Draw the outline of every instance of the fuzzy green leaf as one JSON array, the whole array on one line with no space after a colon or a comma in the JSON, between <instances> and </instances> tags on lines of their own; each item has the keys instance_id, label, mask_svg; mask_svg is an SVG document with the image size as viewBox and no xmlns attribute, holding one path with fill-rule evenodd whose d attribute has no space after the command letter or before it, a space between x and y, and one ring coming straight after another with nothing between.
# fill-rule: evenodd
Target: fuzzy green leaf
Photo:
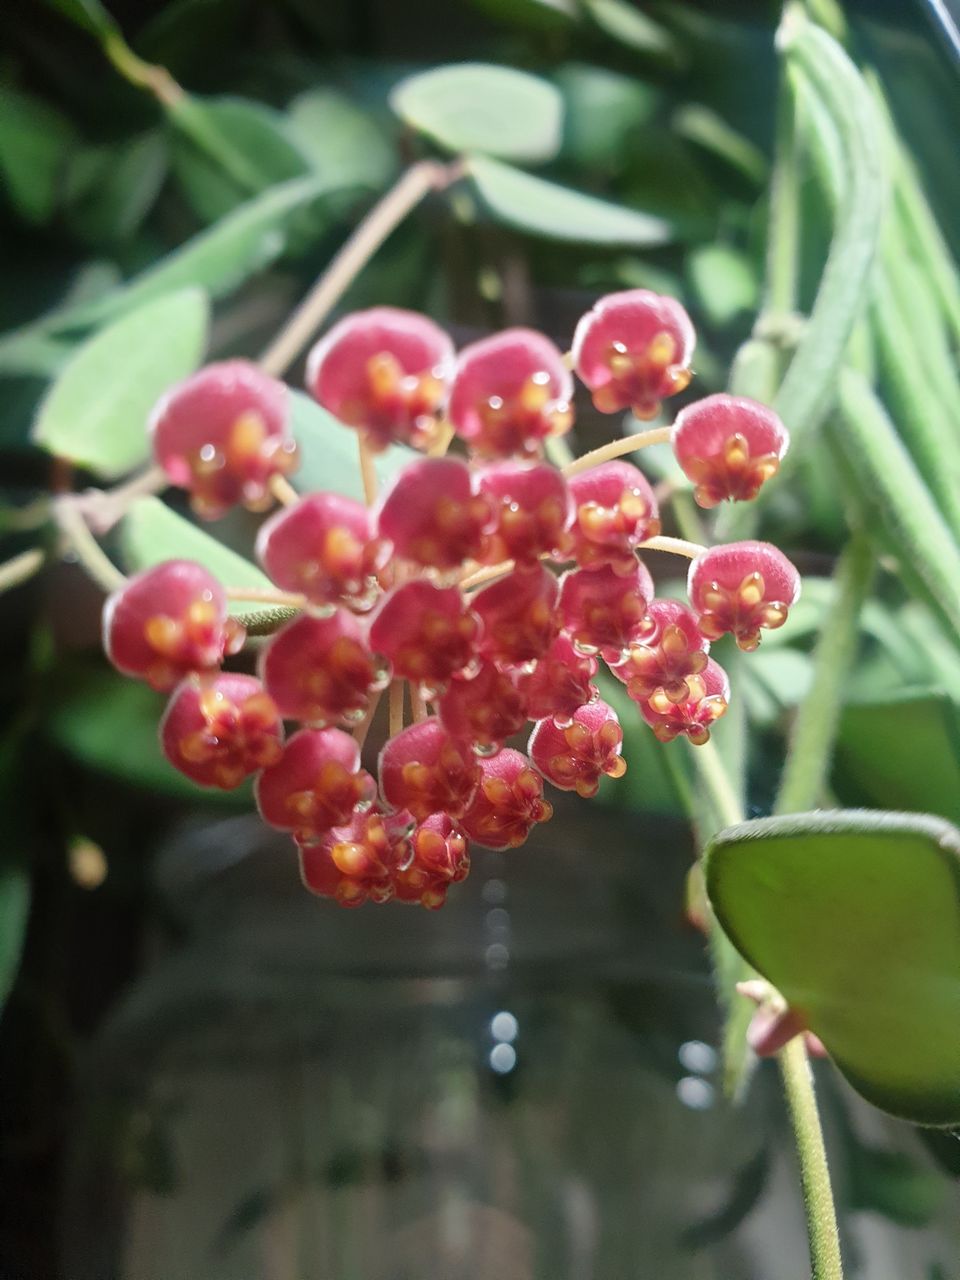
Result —
<instances>
[{"instance_id":1,"label":"fuzzy green leaf","mask_svg":"<svg viewBox=\"0 0 960 1280\"><path fill-rule=\"evenodd\" d=\"M468 172L484 204L495 219L530 234L555 239L588 243L650 246L663 244L674 238L670 223L663 219L605 201L528 174L494 160L473 156L468 161Z\"/></svg>"},{"instance_id":2,"label":"fuzzy green leaf","mask_svg":"<svg viewBox=\"0 0 960 1280\"><path fill-rule=\"evenodd\" d=\"M159 298L127 314L83 343L69 360L40 405L32 434L35 441L49 451L110 479L126 473L147 457L149 449L146 428L149 412L163 391L198 367L206 346L209 312L206 296L198 289L188 289Z\"/></svg>"},{"instance_id":3,"label":"fuzzy green leaf","mask_svg":"<svg viewBox=\"0 0 960 1280\"><path fill-rule=\"evenodd\" d=\"M537 77L507 67L477 63L466 63L434 69L405 79L393 91L389 101L394 111L407 124L452 153L477 152L523 162L550 160L560 149L563 103L557 88Z\"/></svg>"},{"instance_id":4,"label":"fuzzy green leaf","mask_svg":"<svg viewBox=\"0 0 960 1280\"><path fill-rule=\"evenodd\" d=\"M707 848L706 874L709 897L720 923L743 956L805 1015L850 1083L872 1103L900 1117L931 1126L960 1123L960 830L930 816L851 810L800 814L745 823L722 831Z\"/></svg>"}]
</instances>

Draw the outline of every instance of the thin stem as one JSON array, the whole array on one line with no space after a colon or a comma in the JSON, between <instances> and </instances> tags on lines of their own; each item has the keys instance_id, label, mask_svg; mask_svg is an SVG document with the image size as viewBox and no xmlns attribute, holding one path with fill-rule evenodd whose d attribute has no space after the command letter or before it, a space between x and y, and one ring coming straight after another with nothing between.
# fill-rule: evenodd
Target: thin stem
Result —
<instances>
[{"instance_id":1,"label":"thin stem","mask_svg":"<svg viewBox=\"0 0 960 1280\"><path fill-rule=\"evenodd\" d=\"M824 620L814 655L812 686L800 705L792 730L786 761L774 809L776 813L791 813L813 808L821 802L827 782L845 686L855 659L859 636L859 616L873 577L874 559L869 542L863 534L853 536L838 562L834 578L836 594L831 608Z\"/></svg>"},{"instance_id":2,"label":"thin stem","mask_svg":"<svg viewBox=\"0 0 960 1280\"><path fill-rule=\"evenodd\" d=\"M812 1280L844 1280L836 1216L825 1149L812 1076L803 1037L798 1035L779 1052L778 1059L798 1153L812 1269Z\"/></svg>"},{"instance_id":3,"label":"thin stem","mask_svg":"<svg viewBox=\"0 0 960 1280\"><path fill-rule=\"evenodd\" d=\"M404 712L404 694L405 686L404 681L396 679L391 682L389 690L389 734L391 738L403 730Z\"/></svg>"},{"instance_id":4,"label":"thin stem","mask_svg":"<svg viewBox=\"0 0 960 1280\"><path fill-rule=\"evenodd\" d=\"M587 453L562 468L564 475L569 477L590 470L603 463L637 451L649 446L669 442L672 434L672 425L647 430L611 442Z\"/></svg>"},{"instance_id":5,"label":"thin stem","mask_svg":"<svg viewBox=\"0 0 960 1280\"><path fill-rule=\"evenodd\" d=\"M470 574L461 581L460 585L462 590L468 590L500 577L513 570L515 563L512 559L480 569Z\"/></svg>"},{"instance_id":6,"label":"thin stem","mask_svg":"<svg viewBox=\"0 0 960 1280\"><path fill-rule=\"evenodd\" d=\"M292 506L300 502L300 496L287 479L277 473L270 478L269 487L272 495L282 506Z\"/></svg>"},{"instance_id":7,"label":"thin stem","mask_svg":"<svg viewBox=\"0 0 960 1280\"><path fill-rule=\"evenodd\" d=\"M561 470L574 464L576 460L565 435L552 435L545 440L545 449L547 456L552 463Z\"/></svg>"},{"instance_id":8,"label":"thin stem","mask_svg":"<svg viewBox=\"0 0 960 1280\"><path fill-rule=\"evenodd\" d=\"M81 511L88 524L99 534L105 534L122 518L136 499L160 493L169 486L169 479L160 467L151 466L123 483L109 490L91 489L70 499Z\"/></svg>"},{"instance_id":9,"label":"thin stem","mask_svg":"<svg viewBox=\"0 0 960 1280\"><path fill-rule=\"evenodd\" d=\"M229 600L270 604L295 609L304 609L308 601L304 595L267 587L224 587L225 596Z\"/></svg>"},{"instance_id":10,"label":"thin stem","mask_svg":"<svg viewBox=\"0 0 960 1280\"><path fill-rule=\"evenodd\" d=\"M359 460L364 497L367 506L371 508L376 500L378 489L378 480L374 465L373 451L361 433L358 437Z\"/></svg>"},{"instance_id":11,"label":"thin stem","mask_svg":"<svg viewBox=\"0 0 960 1280\"><path fill-rule=\"evenodd\" d=\"M778 92L774 167L771 181L766 264L766 291L764 312L779 316L791 314L797 306L800 228L799 182L794 96L788 75L782 70Z\"/></svg>"},{"instance_id":12,"label":"thin stem","mask_svg":"<svg viewBox=\"0 0 960 1280\"><path fill-rule=\"evenodd\" d=\"M102 550L87 524L83 514L74 502L62 499L55 504L57 522L68 543L89 576L108 594L123 586L127 579Z\"/></svg>"},{"instance_id":13,"label":"thin stem","mask_svg":"<svg viewBox=\"0 0 960 1280\"><path fill-rule=\"evenodd\" d=\"M703 545L683 539L667 536L655 536L639 544L637 550L655 550L679 555L694 560L708 549Z\"/></svg>"},{"instance_id":14,"label":"thin stem","mask_svg":"<svg viewBox=\"0 0 960 1280\"><path fill-rule=\"evenodd\" d=\"M10 590L33 577L42 567L46 558L44 552L37 547L23 552L0 565L0 593Z\"/></svg>"},{"instance_id":15,"label":"thin stem","mask_svg":"<svg viewBox=\"0 0 960 1280\"><path fill-rule=\"evenodd\" d=\"M131 50L117 30L106 35L102 41L102 47L108 59L122 76L135 87L145 89L152 93L162 105L168 108L176 106L185 96L185 92L166 68L146 62Z\"/></svg>"},{"instance_id":16,"label":"thin stem","mask_svg":"<svg viewBox=\"0 0 960 1280\"><path fill-rule=\"evenodd\" d=\"M282 375L306 346L323 321L358 274L395 229L429 192L445 188L462 176L462 166L457 162L446 165L424 159L410 167L372 209L343 245L287 323L261 357L260 364L267 372L277 376Z\"/></svg>"},{"instance_id":17,"label":"thin stem","mask_svg":"<svg viewBox=\"0 0 960 1280\"><path fill-rule=\"evenodd\" d=\"M744 821L743 805L731 781L715 743L712 739L691 749L701 784L706 793L709 806L721 827L736 825Z\"/></svg>"},{"instance_id":18,"label":"thin stem","mask_svg":"<svg viewBox=\"0 0 960 1280\"><path fill-rule=\"evenodd\" d=\"M455 434L452 424L447 420L443 420L438 423L436 435L426 452L429 457L444 457L448 451Z\"/></svg>"}]
</instances>

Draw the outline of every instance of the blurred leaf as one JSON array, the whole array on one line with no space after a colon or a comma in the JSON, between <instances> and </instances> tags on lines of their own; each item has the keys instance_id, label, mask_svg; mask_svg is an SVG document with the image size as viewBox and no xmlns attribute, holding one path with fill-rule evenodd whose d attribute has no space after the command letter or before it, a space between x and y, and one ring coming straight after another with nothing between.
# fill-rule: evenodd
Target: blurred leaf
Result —
<instances>
[{"instance_id":1,"label":"blurred leaf","mask_svg":"<svg viewBox=\"0 0 960 1280\"><path fill-rule=\"evenodd\" d=\"M578 166L594 167L618 172L630 161L630 138L639 127L650 122L656 110L660 96L658 91L642 81L599 67L577 63L567 63L558 70L555 80L563 95L565 104L562 156Z\"/></svg>"},{"instance_id":2,"label":"blurred leaf","mask_svg":"<svg viewBox=\"0 0 960 1280\"><path fill-rule=\"evenodd\" d=\"M759 282L753 262L747 255L729 246L721 244L704 244L690 251L686 261L687 271L695 299L711 324L723 328L743 312L752 311L756 308L759 296Z\"/></svg>"},{"instance_id":3,"label":"blurred leaf","mask_svg":"<svg viewBox=\"0 0 960 1280\"><path fill-rule=\"evenodd\" d=\"M105 7L97 0L47 0L48 4L91 34L100 38L104 38L118 33L117 24Z\"/></svg>"},{"instance_id":4,"label":"blurred leaf","mask_svg":"<svg viewBox=\"0 0 960 1280\"><path fill-rule=\"evenodd\" d=\"M206 346L209 311L206 295L195 288L162 297L126 314L78 347L42 401L31 437L50 452L112 479L125 473L148 456L147 419L162 391L197 368Z\"/></svg>"},{"instance_id":5,"label":"blurred leaf","mask_svg":"<svg viewBox=\"0 0 960 1280\"><path fill-rule=\"evenodd\" d=\"M758 186L767 179L768 164L763 152L748 139L731 127L723 118L710 108L701 104L688 104L675 112L672 121L674 131L684 138L721 159Z\"/></svg>"},{"instance_id":6,"label":"blurred leaf","mask_svg":"<svg viewBox=\"0 0 960 1280\"><path fill-rule=\"evenodd\" d=\"M870 533L879 533L889 549L898 559L901 571L912 587L922 593L933 610L949 624L955 638L960 639L960 550L885 410L863 378L848 368L841 377L838 420L830 422L830 438L836 455L843 459L848 490L856 496L868 518Z\"/></svg>"},{"instance_id":7,"label":"blurred leaf","mask_svg":"<svg viewBox=\"0 0 960 1280\"><path fill-rule=\"evenodd\" d=\"M12 333L0 339L0 373L34 375L44 379L57 374L72 353L72 343L60 341L27 331Z\"/></svg>"},{"instance_id":8,"label":"blurred leaf","mask_svg":"<svg viewBox=\"0 0 960 1280\"><path fill-rule=\"evenodd\" d=\"M811 656L786 646L770 648L763 646L748 662L742 665L742 686L752 721L755 725L769 727L776 723L785 709L799 704L809 691L813 677Z\"/></svg>"},{"instance_id":9,"label":"blurred leaf","mask_svg":"<svg viewBox=\"0 0 960 1280\"><path fill-rule=\"evenodd\" d=\"M568 26L579 18L578 0L474 0L475 6L499 21L536 30L544 29L551 30Z\"/></svg>"},{"instance_id":10,"label":"blurred leaf","mask_svg":"<svg viewBox=\"0 0 960 1280\"><path fill-rule=\"evenodd\" d=\"M51 740L84 765L150 791L173 796L224 803L249 803L249 787L230 792L200 788L179 772L162 756L157 726L164 709L164 698L144 685L102 668L82 673L73 672L52 701L45 728Z\"/></svg>"},{"instance_id":11,"label":"blurred leaf","mask_svg":"<svg viewBox=\"0 0 960 1280\"><path fill-rule=\"evenodd\" d=\"M951 1125L960 1121L960 1022L955 1015L960 994L960 830L929 816L851 810L800 814L756 821L729 828L713 839L706 853L707 890L719 921L742 955L805 1015L850 1083L872 1103L903 1118L930 1125Z\"/></svg>"},{"instance_id":12,"label":"blurred leaf","mask_svg":"<svg viewBox=\"0 0 960 1280\"><path fill-rule=\"evenodd\" d=\"M234 210L244 200L288 180L303 176L309 169L308 160L294 139L283 114L261 103L237 97L202 98L187 96L168 111L175 129L172 160L174 172L194 210L204 221L213 222Z\"/></svg>"},{"instance_id":13,"label":"blurred leaf","mask_svg":"<svg viewBox=\"0 0 960 1280\"><path fill-rule=\"evenodd\" d=\"M891 1221L903 1226L917 1228L927 1225L943 1204L947 1191L944 1180L931 1170L922 1168L902 1152L889 1151L856 1143L848 1161L848 1184L847 1197L850 1209L880 1213Z\"/></svg>"},{"instance_id":14,"label":"blurred leaf","mask_svg":"<svg viewBox=\"0 0 960 1280\"><path fill-rule=\"evenodd\" d=\"M344 425L309 396L301 392L291 391L292 428L300 450L298 468L291 478L295 488L302 493L330 490L363 501L363 490L359 467L358 438L355 431ZM393 445L375 456L374 465L381 487L392 481L403 466L420 455L406 446Z\"/></svg>"},{"instance_id":15,"label":"blurred leaf","mask_svg":"<svg viewBox=\"0 0 960 1280\"><path fill-rule=\"evenodd\" d=\"M120 525L120 544L123 561L129 570L136 571L151 567L171 558L182 558L195 561L204 566L225 586L271 588L270 580L256 566L167 506L158 498L150 496L135 500ZM229 607L232 614L242 617L252 609L249 603L231 601ZM258 616L272 613L279 617L286 616L287 610L266 608L257 610Z\"/></svg>"},{"instance_id":16,"label":"blurred leaf","mask_svg":"<svg viewBox=\"0 0 960 1280\"><path fill-rule=\"evenodd\" d=\"M742 1168L735 1170L731 1178L731 1188L727 1199L720 1209L699 1221L692 1224L682 1232L681 1241L685 1248L697 1250L722 1241L740 1225L758 1204L768 1184L771 1164L769 1149L764 1145Z\"/></svg>"},{"instance_id":17,"label":"blurred leaf","mask_svg":"<svg viewBox=\"0 0 960 1280\"><path fill-rule=\"evenodd\" d=\"M135 232L152 207L163 183L167 166L167 150L165 140L158 131L148 131L111 147L82 147L72 152L66 173L64 194L66 220L72 231L84 240L111 245L128 238Z\"/></svg>"},{"instance_id":18,"label":"blurred leaf","mask_svg":"<svg viewBox=\"0 0 960 1280\"><path fill-rule=\"evenodd\" d=\"M7 198L17 212L28 222L44 223L52 216L58 199L63 172L75 138L75 130L70 121L47 103L3 86L0 90L0 169Z\"/></svg>"},{"instance_id":19,"label":"blurred leaf","mask_svg":"<svg viewBox=\"0 0 960 1280\"><path fill-rule=\"evenodd\" d=\"M672 36L669 32L625 0L584 0L584 7L593 20L608 36L636 51L661 59L666 58L671 62L678 62L679 52Z\"/></svg>"},{"instance_id":20,"label":"blurred leaf","mask_svg":"<svg viewBox=\"0 0 960 1280\"><path fill-rule=\"evenodd\" d=\"M477 63L466 63L438 68L407 78L397 85L389 97L394 112L410 127L422 133L447 150L455 153L475 152L528 162L550 160L560 149L563 107L562 99L556 88L545 80L508 67Z\"/></svg>"},{"instance_id":21,"label":"blurred leaf","mask_svg":"<svg viewBox=\"0 0 960 1280\"><path fill-rule=\"evenodd\" d=\"M0 811L4 814L3 839L0 845L0 1013L4 1007L17 975L27 926L31 892L31 884L28 865L30 835L23 791L23 733L8 732L0 747Z\"/></svg>"},{"instance_id":22,"label":"blurred leaf","mask_svg":"<svg viewBox=\"0 0 960 1280\"><path fill-rule=\"evenodd\" d=\"M899 689L881 699L849 703L843 709L837 746L838 780L849 778L868 803L920 812L930 812L960 824L960 708L950 695L938 689Z\"/></svg>"},{"instance_id":23,"label":"blurred leaf","mask_svg":"<svg viewBox=\"0 0 960 1280\"><path fill-rule=\"evenodd\" d=\"M116 290L92 302L51 315L46 326L55 332L89 326L186 286L202 286L216 299L229 293L250 276L276 259L285 249L289 224L304 207L324 193L325 184L318 176L285 182L246 203Z\"/></svg>"},{"instance_id":24,"label":"blurred leaf","mask_svg":"<svg viewBox=\"0 0 960 1280\"><path fill-rule=\"evenodd\" d=\"M672 240L672 229L664 220L575 191L486 158L474 156L468 160L468 173L488 210L496 219L527 233L554 239L600 244L660 245Z\"/></svg>"},{"instance_id":25,"label":"blurred leaf","mask_svg":"<svg viewBox=\"0 0 960 1280\"><path fill-rule=\"evenodd\" d=\"M327 181L331 189L363 188L376 191L384 187L397 168L397 157L383 131L370 115L356 106L344 95L325 89L315 89L299 95L288 107L288 131L314 170Z\"/></svg>"}]
</instances>

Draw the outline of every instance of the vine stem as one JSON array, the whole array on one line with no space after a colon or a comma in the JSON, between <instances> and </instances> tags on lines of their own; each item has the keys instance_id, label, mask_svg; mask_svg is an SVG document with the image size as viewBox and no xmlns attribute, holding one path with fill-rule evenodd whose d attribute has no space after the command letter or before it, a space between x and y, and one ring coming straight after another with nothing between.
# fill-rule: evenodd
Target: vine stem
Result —
<instances>
[{"instance_id":1,"label":"vine stem","mask_svg":"<svg viewBox=\"0 0 960 1280\"><path fill-rule=\"evenodd\" d=\"M127 580L125 576L103 551L92 533L82 512L76 503L61 499L55 504L56 520L67 542L90 577L108 594L123 586Z\"/></svg>"},{"instance_id":2,"label":"vine stem","mask_svg":"<svg viewBox=\"0 0 960 1280\"><path fill-rule=\"evenodd\" d=\"M670 442L673 426L666 426L646 430L611 442L584 454L562 468L563 474L568 477L590 470L601 464L653 445Z\"/></svg>"},{"instance_id":3,"label":"vine stem","mask_svg":"<svg viewBox=\"0 0 960 1280\"><path fill-rule=\"evenodd\" d=\"M637 545L637 550L652 550L675 554L691 559L695 559L707 550L705 546L698 543L670 536L655 536Z\"/></svg>"},{"instance_id":4,"label":"vine stem","mask_svg":"<svg viewBox=\"0 0 960 1280\"><path fill-rule=\"evenodd\" d=\"M304 595L267 587L225 587L224 592L227 599L233 601L262 603L297 609L306 608L307 600Z\"/></svg>"},{"instance_id":5,"label":"vine stem","mask_svg":"<svg viewBox=\"0 0 960 1280\"><path fill-rule=\"evenodd\" d=\"M293 506L299 502L300 496L287 479L283 475L275 474L270 478L269 485L270 491L275 500L284 506Z\"/></svg>"},{"instance_id":6,"label":"vine stem","mask_svg":"<svg viewBox=\"0 0 960 1280\"><path fill-rule=\"evenodd\" d=\"M317 329L358 274L401 222L430 192L444 189L462 176L464 168L460 162L445 165L431 160L423 160L408 168L393 187L374 206L341 247L288 322L261 356L260 366L274 376L281 376L306 346Z\"/></svg>"},{"instance_id":7,"label":"vine stem","mask_svg":"<svg viewBox=\"0 0 960 1280\"><path fill-rule=\"evenodd\" d=\"M813 1280L844 1280L836 1215L825 1148L816 1100L813 1078L802 1034L794 1038L778 1054L779 1065L798 1154L812 1269Z\"/></svg>"}]
</instances>

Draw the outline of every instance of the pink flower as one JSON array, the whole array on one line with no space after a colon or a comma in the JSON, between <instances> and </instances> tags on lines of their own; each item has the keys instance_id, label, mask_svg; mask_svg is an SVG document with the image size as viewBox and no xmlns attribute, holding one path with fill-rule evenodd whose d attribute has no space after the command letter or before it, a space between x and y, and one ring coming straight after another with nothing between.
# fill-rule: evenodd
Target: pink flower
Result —
<instances>
[{"instance_id":1,"label":"pink flower","mask_svg":"<svg viewBox=\"0 0 960 1280\"><path fill-rule=\"evenodd\" d=\"M436 687L441 686L474 660L475 642L479 627L477 618L469 611L458 588L454 587L443 588L422 580L414 580L396 587L384 597L371 620L370 641L372 648L390 662L396 675Z\"/></svg>"},{"instance_id":2,"label":"pink flower","mask_svg":"<svg viewBox=\"0 0 960 1280\"><path fill-rule=\"evenodd\" d=\"M579 652L589 654L600 651L611 661L619 660L633 640L648 633L647 607L654 594L654 586L648 570L640 561L634 560L631 571L622 575L608 565L592 569L573 570L563 576L560 585L559 607L563 627Z\"/></svg>"},{"instance_id":3,"label":"pink flower","mask_svg":"<svg viewBox=\"0 0 960 1280\"><path fill-rule=\"evenodd\" d=\"M437 704L440 721L453 736L471 744L478 754L488 754L499 749L507 739L520 730L528 719L524 687L521 675L515 671L498 669L492 662L483 661L475 675L453 679Z\"/></svg>"},{"instance_id":4,"label":"pink flower","mask_svg":"<svg viewBox=\"0 0 960 1280\"><path fill-rule=\"evenodd\" d=\"M416 818L422 820L435 813L444 813L454 820L462 817L474 795L480 778L480 768L470 746L455 740L434 716L411 725L387 741L380 757L380 786L385 800L395 808L408 810Z\"/></svg>"},{"instance_id":5,"label":"pink flower","mask_svg":"<svg viewBox=\"0 0 960 1280\"><path fill-rule=\"evenodd\" d=\"M430 816L418 825L409 837L409 851L393 873L393 884L397 901L416 902L430 910L437 910L444 904L449 886L466 878L470 867L469 846L464 832L445 814L438 813Z\"/></svg>"},{"instance_id":6,"label":"pink flower","mask_svg":"<svg viewBox=\"0 0 960 1280\"><path fill-rule=\"evenodd\" d=\"M617 412L630 408L639 419L654 418L662 400L686 388L691 378L690 364L696 337L688 314L676 300L641 289L613 293L603 298L578 323L572 344L575 369L592 394L595 407L602 412Z\"/></svg>"},{"instance_id":7,"label":"pink flower","mask_svg":"<svg viewBox=\"0 0 960 1280\"><path fill-rule=\"evenodd\" d=\"M585 568L608 565L627 573L635 559L634 550L641 543L658 534L660 530L656 498L648 481L641 471L629 461L613 460L570 478L568 486L576 509L573 526L574 554L578 563Z\"/></svg>"},{"instance_id":8,"label":"pink flower","mask_svg":"<svg viewBox=\"0 0 960 1280\"><path fill-rule=\"evenodd\" d=\"M458 357L448 408L449 417L458 434L478 456L496 458L539 456L544 438L565 433L572 423L573 380L558 349L542 333L517 327L467 346Z\"/></svg>"},{"instance_id":9,"label":"pink flower","mask_svg":"<svg viewBox=\"0 0 960 1280\"><path fill-rule=\"evenodd\" d=\"M495 525L485 541L481 559L485 564L495 564L511 559L517 562L532 562L544 555L564 556L570 549L571 541L568 531L573 517L573 504L563 475L553 467L543 464L532 465L514 462L499 462L478 472L478 490L490 503Z\"/></svg>"},{"instance_id":10,"label":"pink flower","mask_svg":"<svg viewBox=\"0 0 960 1280\"><path fill-rule=\"evenodd\" d=\"M772 544L754 541L745 541L712 547L697 557L691 564L688 577L688 594L702 634L713 641L726 633L733 634L740 648L748 652L757 648L762 628L775 629L787 620L789 607L795 603L800 593L800 577L792 563Z\"/></svg>"},{"instance_id":11,"label":"pink flower","mask_svg":"<svg viewBox=\"0 0 960 1280\"><path fill-rule=\"evenodd\" d=\"M279 760L261 774L255 786L257 804L264 821L278 829L292 832L300 842L315 840L333 827L350 823L356 808L373 799L373 779L360 768L360 753L356 741L348 734L337 728L301 729L289 739Z\"/></svg>"},{"instance_id":12,"label":"pink flower","mask_svg":"<svg viewBox=\"0 0 960 1280\"><path fill-rule=\"evenodd\" d=\"M320 618L307 615L297 617L277 631L263 651L260 662L261 678L283 717L312 725L341 724L348 727L363 719L373 693L385 687L389 678L389 669L374 660L361 625L353 615L339 609L332 616Z\"/></svg>"},{"instance_id":13,"label":"pink flower","mask_svg":"<svg viewBox=\"0 0 960 1280\"><path fill-rule=\"evenodd\" d=\"M626 684L629 697L638 702L645 701L661 688L671 702L686 702L690 697L688 677L701 674L706 667L710 644L699 630L696 616L683 604L670 600L652 600L648 607L648 620L652 626L650 634L631 644L626 658L610 667L611 673Z\"/></svg>"},{"instance_id":14,"label":"pink flower","mask_svg":"<svg viewBox=\"0 0 960 1280\"><path fill-rule=\"evenodd\" d=\"M683 471L695 485L694 496L701 507L710 508L727 499L750 500L756 497L762 485L776 473L789 444L789 436L778 416L769 408L752 400L720 393L706 397L682 410L677 416L672 435L673 450Z\"/></svg>"},{"instance_id":15,"label":"pink flower","mask_svg":"<svg viewBox=\"0 0 960 1280\"><path fill-rule=\"evenodd\" d=\"M597 793L602 776L622 777L626 770L626 763L620 755L623 735L616 712L607 704L598 699L576 711L569 726L561 727L554 720L544 719L536 725L531 736L528 749L533 762L544 776L561 790L572 790L582 797L589 798Z\"/></svg>"},{"instance_id":16,"label":"pink flower","mask_svg":"<svg viewBox=\"0 0 960 1280\"><path fill-rule=\"evenodd\" d=\"M374 447L381 448L397 440L425 448L435 436L438 413L444 401L454 359L454 348L450 337L427 317L410 311L389 307L378 307L349 315L339 322L312 348L308 358L306 384L314 399L341 421L362 431Z\"/></svg>"},{"instance_id":17,"label":"pink flower","mask_svg":"<svg viewBox=\"0 0 960 1280\"><path fill-rule=\"evenodd\" d=\"M173 387L156 404L148 424L155 458L173 484L189 490L193 509L204 518L215 519L239 503L258 511L270 505L269 483L272 476L288 474L296 465L296 445L290 433L287 387L246 360L232 360L210 365Z\"/></svg>"},{"instance_id":18,"label":"pink flower","mask_svg":"<svg viewBox=\"0 0 960 1280\"><path fill-rule=\"evenodd\" d=\"M483 623L478 647L481 654L498 664L523 664L544 657L561 627L556 607L558 586L556 578L540 565L530 567L517 569L478 592L472 599L472 608Z\"/></svg>"},{"instance_id":19,"label":"pink flower","mask_svg":"<svg viewBox=\"0 0 960 1280\"><path fill-rule=\"evenodd\" d=\"M489 503L474 492L470 473L466 465L456 458L428 458L408 464L381 499L376 519L379 535L392 543L395 554L416 564L443 572L461 568L466 561L479 557L484 537L492 522Z\"/></svg>"},{"instance_id":20,"label":"pink flower","mask_svg":"<svg viewBox=\"0 0 960 1280\"><path fill-rule=\"evenodd\" d=\"M276 707L255 678L238 674L221 674L211 677L189 677L175 689L160 724L160 740L165 757L182 773L201 786L233 790L250 775L273 764L281 755L282 727Z\"/></svg>"},{"instance_id":21,"label":"pink flower","mask_svg":"<svg viewBox=\"0 0 960 1280\"><path fill-rule=\"evenodd\" d=\"M658 689L647 699L637 699L641 715L661 742L670 742L679 735L685 735L695 745L702 745L708 742L712 723L726 712L730 696L729 682L725 672L713 659L708 659L701 673L689 676L686 681L687 696L679 701L672 699L663 688Z\"/></svg>"},{"instance_id":22,"label":"pink flower","mask_svg":"<svg viewBox=\"0 0 960 1280\"><path fill-rule=\"evenodd\" d=\"M533 826L549 820L553 813L552 805L543 798L543 779L526 755L506 747L493 756L481 761L482 777L474 798L461 821L462 828L470 837L489 849L500 850L518 847L526 841Z\"/></svg>"}]
</instances>

